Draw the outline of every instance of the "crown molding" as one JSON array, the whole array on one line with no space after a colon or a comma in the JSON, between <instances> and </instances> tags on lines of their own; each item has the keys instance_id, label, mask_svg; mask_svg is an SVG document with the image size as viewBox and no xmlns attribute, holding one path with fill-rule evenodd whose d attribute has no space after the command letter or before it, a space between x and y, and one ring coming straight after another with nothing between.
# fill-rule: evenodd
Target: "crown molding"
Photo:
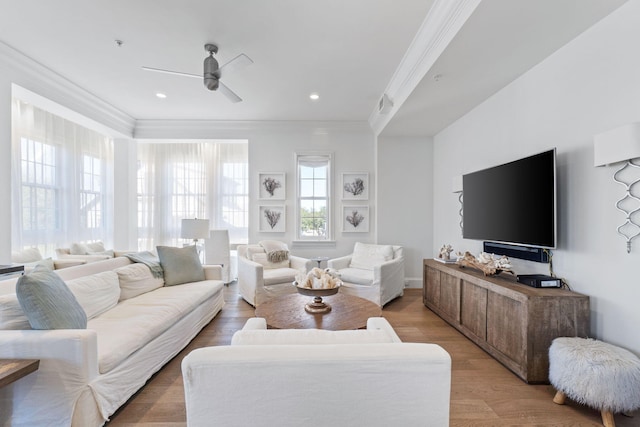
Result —
<instances>
[{"instance_id":1,"label":"crown molding","mask_svg":"<svg viewBox=\"0 0 640 427\"><path fill-rule=\"evenodd\" d=\"M174 139L178 138L185 139L228 139L246 138L252 135L272 132L283 133L306 133L317 135L335 133L371 133L371 129L366 121L227 121L205 120L163 120L146 119L137 121L134 133L134 139Z\"/></svg>"},{"instance_id":2,"label":"crown molding","mask_svg":"<svg viewBox=\"0 0 640 427\"><path fill-rule=\"evenodd\" d=\"M135 125L135 119L67 79L3 42L0 42L0 65L4 63L9 71L8 76L12 83L80 114L111 130L110 135L116 137L132 137Z\"/></svg>"},{"instance_id":3,"label":"crown molding","mask_svg":"<svg viewBox=\"0 0 640 427\"><path fill-rule=\"evenodd\" d=\"M368 121L375 135L379 135L392 118L430 69L482 0L436 0L430 10L381 97L386 94L393 103L392 107L383 113L380 112L377 104Z\"/></svg>"}]
</instances>

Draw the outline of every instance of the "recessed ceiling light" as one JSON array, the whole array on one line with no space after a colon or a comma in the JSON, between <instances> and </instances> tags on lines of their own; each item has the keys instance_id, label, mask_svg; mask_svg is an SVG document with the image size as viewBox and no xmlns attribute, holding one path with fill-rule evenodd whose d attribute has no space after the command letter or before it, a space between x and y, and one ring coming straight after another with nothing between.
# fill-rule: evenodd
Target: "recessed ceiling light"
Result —
<instances>
[{"instance_id":1,"label":"recessed ceiling light","mask_svg":"<svg viewBox=\"0 0 640 427\"><path fill-rule=\"evenodd\" d=\"M319 99L319 94L314 92L309 95L309 98L314 101Z\"/></svg>"},{"instance_id":2,"label":"recessed ceiling light","mask_svg":"<svg viewBox=\"0 0 640 427\"><path fill-rule=\"evenodd\" d=\"M156 97L163 99L167 97L167 95L163 93L159 92L157 92L156 95Z\"/></svg>"}]
</instances>

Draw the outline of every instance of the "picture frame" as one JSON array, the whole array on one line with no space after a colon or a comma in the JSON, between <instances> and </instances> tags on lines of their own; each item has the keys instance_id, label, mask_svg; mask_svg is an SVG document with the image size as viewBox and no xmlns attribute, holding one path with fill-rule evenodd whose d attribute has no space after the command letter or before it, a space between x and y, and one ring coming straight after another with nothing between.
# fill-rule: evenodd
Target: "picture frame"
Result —
<instances>
[{"instance_id":1,"label":"picture frame","mask_svg":"<svg viewBox=\"0 0 640 427\"><path fill-rule=\"evenodd\" d=\"M342 174L342 184L341 188L342 200L368 200L369 196L369 173L365 172L347 172Z\"/></svg>"},{"instance_id":2,"label":"picture frame","mask_svg":"<svg viewBox=\"0 0 640 427\"><path fill-rule=\"evenodd\" d=\"M284 205L263 205L259 207L259 232L265 232L284 233L286 229L285 225L286 223L286 209Z\"/></svg>"},{"instance_id":3,"label":"picture frame","mask_svg":"<svg viewBox=\"0 0 640 427\"><path fill-rule=\"evenodd\" d=\"M258 172L258 200L286 200L286 174L283 172Z\"/></svg>"},{"instance_id":4,"label":"picture frame","mask_svg":"<svg viewBox=\"0 0 640 427\"><path fill-rule=\"evenodd\" d=\"M350 206L343 205L342 210L342 230L344 233L351 232L369 232L370 212L369 206L365 205L348 205Z\"/></svg>"}]
</instances>

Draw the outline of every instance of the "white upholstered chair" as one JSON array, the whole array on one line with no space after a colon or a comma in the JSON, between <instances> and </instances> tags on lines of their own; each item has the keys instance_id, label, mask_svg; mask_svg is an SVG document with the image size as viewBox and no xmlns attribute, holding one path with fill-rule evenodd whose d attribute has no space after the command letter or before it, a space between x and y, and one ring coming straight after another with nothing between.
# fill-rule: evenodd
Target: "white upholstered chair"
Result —
<instances>
[{"instance_id":1,"label":"white upholstered chair","mask_svg":"<svg viewBox=\"0 0 640 427\"><path fill-rule=\"evenodd\" d=\"M226 229L211 229L209 238L205 238L205 264L212 265L221 265L222 269L222 280L226 285L235 279L231 274L231 255L229 237L229 231Z\"/></svg>"},{"instance_id":2,"label":"white upholstered chair","mask_svg":"<svg viewBox=\"0 0 640 427\"><path fill-rule=\"evenodd\" d=\"M329 260L327 264L329 268L333 268L339 272L343 283L340 292L364 298L382 306L398 296L402 296L404 291L404 261L403 250L402 246L369 244L356 242L353 253L347 256Z\"/></svg>"},{"instance_id":3,"label":"white upholstered chair","mask_svg":"<svg viewBox=\"0 0 640 427\"><path fill-rule=\"evenodd\" d=\"M314 262L308 259L291 255L288 250L287 245L281 242L269 240L250 245L239 245L237 250L238 264L238 286L240 294L249 304L255 306L274 297L297 292L293 284L298 273L305 273L313 268ZM285 259L270 261L271 252L279 252L282 256L286 250L287 255Z\"/></svg>"},{"instance_id":4,"label":"white upholstered chair","mask_svg":"<svg viewBox=\"0 0 640 427\"><path fill-rule=\"evenodd\" d=\"M188 427L204 427L238 425L258 427L280 426L284 427L365 426L372 427L393 426L416 427L420 426L445 427L449 425L451 358L443 348L435 344L402 342L384 318L369 318L366 330L331 331L312 329L281 330L267 329L264 319L252 318L243 329L234 334L231 345L199 348L189 353L182 362L187 420Z\"/></svg>"}]
</instances>

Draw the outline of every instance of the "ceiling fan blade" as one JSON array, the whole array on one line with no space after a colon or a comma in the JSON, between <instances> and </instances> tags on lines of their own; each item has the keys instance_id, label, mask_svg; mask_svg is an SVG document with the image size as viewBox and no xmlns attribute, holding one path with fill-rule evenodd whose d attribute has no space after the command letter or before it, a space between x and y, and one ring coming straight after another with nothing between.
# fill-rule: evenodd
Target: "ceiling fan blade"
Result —
<instances>
[{"instance_id":1,"label":"ceiling fan blade","mask_svg":"<svg viewBox=\"0 0 640 427\"><path fill-rule=\"evenodd\" d=\"M242 101L242 99L234 92L221 82L219 80L219 86L217 90L217 91L222 93L223 94L232 102L237 103Z\"/></svg>"},{"instance_id":2,"label":"ceiling fan blade","mask_svg":"<svg viewBox=\"0 0 640 427\"><path fill-rule=\"evenodd\" d=\"M155 68L143 66L142 68L143 70L156 72L175 75L189 77L202 79L203 77L202 75L198 75L194 74L180 72Z\"/></svg>"},{"instance_id":3,"label":"ceiling fan blade","mask_svg":"<svg viewBox=\"0 0 640 427\"><path fill-rule=\"evenodd\" d=\"M231 72L234 70L240 69L252 64L254 63L248 56L242 53L240 54L223 65L219 67L220 73Z\"/></svg>"}]
</instances>

